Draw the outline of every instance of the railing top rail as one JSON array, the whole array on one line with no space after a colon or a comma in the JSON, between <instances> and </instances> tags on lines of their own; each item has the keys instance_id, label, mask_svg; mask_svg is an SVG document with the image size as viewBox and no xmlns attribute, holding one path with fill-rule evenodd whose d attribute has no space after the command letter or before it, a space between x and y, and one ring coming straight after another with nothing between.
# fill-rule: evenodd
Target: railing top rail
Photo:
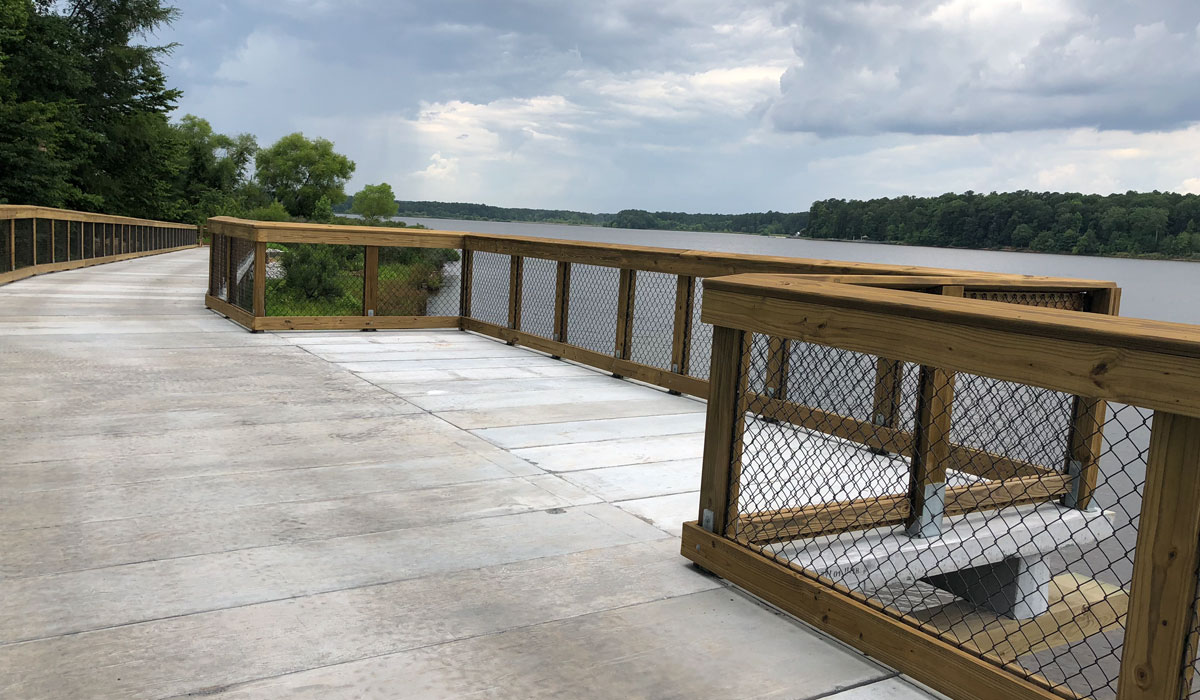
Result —
<instances>
[{"instance_id":1,"label":"railing top rail","mask_svg":"<svg viewBox=\"0 0 1200 700\"><path fill-rule=\"evenodd\" d=\"M744 254L481 233L381 227L342 226L308 223L263 222L224 217L209 219L209 229L214 232L259 242L349 244L356 245L464 247L472 250L613 267L622 267L707 278L744 273L812 274L879 277L875 283L885 286L885 276L894 280L899 276L923 278L905 287L924 287L969 282L970 288L987 289L1018 288L1043 291L1069 290L1080 291L1115 287L1112 282L923 267ZM932 278L944 280L930 284L925 281Z\"/></svg>"},{"instance_id":2,"label":"railing top rail","mask_svg":"<svg viewBox=\"0 0 1200 700\"><path fill-rule=\"evenodd\" d=\"M53 208L49 207L22 205L0 205L0 220L36 218L70 221L75 221L152 226L166 228L184 228L193 229L197 228L195 224L153 220Z\"/></svg>"},{"instance_id":3,"label":"railing top rail","mask_svg":"<svg viewBox=\"0 0 1200 700\"><path fill-rule=\"evenodd\" d=\"M259 242L298 243L353 245L372 245L388 247L430 247L459 248L463 247L465 235L461 232L391 227L350 226L313 223L272 222L253 221L229 217L215 217L208 220L208 230L214 233Z\"/></svg>"},{"instance_id":4,"label":"railing top rail","mask_svg":"<svg viewBox=\"0 0 1200 700\"><path fill-rule=\"evenodd\" d=\"M701 319L710 324L799 340L1099 398L1200 417L1200 326L1075 312L810 280L793 276L747 274L707 280Z\"/></svg>"}]
</instances>

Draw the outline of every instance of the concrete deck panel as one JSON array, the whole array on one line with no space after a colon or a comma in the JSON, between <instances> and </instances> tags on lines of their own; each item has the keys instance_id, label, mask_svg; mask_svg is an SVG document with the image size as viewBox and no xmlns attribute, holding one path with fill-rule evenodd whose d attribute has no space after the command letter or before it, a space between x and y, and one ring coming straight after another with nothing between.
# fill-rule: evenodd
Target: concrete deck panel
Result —
<instances>
[{"instance_id":1,"label":"concrete deck panel","mask_svg":"<svg viewBox=\"0 0 1200 700\"><path fill-rule=\"evenodd\" d=\"M250 334L202 307L208 251L189 251L22 280L0 291L0 698L338 697L761 697L917 700L930 696L892 671L696 570L678 555L678 523L695 517L704 404L472 334L443 331Z\"/></svg>"}]
</instances>

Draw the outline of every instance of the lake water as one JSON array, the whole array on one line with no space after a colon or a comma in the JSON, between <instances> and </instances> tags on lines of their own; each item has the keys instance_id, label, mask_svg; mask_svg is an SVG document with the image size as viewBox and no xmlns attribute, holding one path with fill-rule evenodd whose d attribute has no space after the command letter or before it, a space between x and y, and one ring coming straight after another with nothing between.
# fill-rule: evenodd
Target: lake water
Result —
<instances>
[{"instance_id":1,"label":"lake water","mask_svg":"<svg viewBox=\"0 0 1200 700\"><path fill-rule=\"evenodd\" d=\"M548 224L474 221L404 217L405 221L443 230L476 232L703 250L904 265L916 265L972 270L1114 281L1123 288L1121 315L1134 317L1200 324L1200 306L1194 302L1200 294L1200 263L917 247L866 243L774 238L756 235L626 229Z\"/></svg>"}]
</instances>

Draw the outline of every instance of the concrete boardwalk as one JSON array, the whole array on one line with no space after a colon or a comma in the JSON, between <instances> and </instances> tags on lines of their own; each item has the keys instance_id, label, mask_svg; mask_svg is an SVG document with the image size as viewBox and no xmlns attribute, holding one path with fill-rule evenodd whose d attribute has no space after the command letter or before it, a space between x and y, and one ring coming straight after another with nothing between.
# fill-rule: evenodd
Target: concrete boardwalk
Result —
<instances>
[{"instance_id":1,"label":"concrete boardwalk","mask_svg":"<svg viewBox=\"0 0 1200 700\"><path fill-rule=\"evenodd\" d=\"M202 307L208 252L197 250L33 278L0 289L0 698L161 698L196 695L230 698L588 697L605 698L727 698L754 697L918 700L928 696L889 670L698 571L679 556L678 525L696 511L704 404L469 334L452 331L252 335Z\"/></svg>"}]
</instances>

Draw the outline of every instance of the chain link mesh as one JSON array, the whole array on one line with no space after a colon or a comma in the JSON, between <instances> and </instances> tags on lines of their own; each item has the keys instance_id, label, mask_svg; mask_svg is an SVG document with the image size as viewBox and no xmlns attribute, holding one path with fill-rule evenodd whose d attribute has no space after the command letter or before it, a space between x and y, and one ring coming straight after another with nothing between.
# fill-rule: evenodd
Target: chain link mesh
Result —
<instances>
[{"instance_id":1,"label":"chain link mesh","mask_svg":"<svg viewBox=\"0 0 1200 700\"><path fill-rule=\"evenodd\" d=\"M503 327L508 326L508 310L510 267L510 256L491 252L474 252L473 257L471 307L472 318Z\"/></svg>"},{"instance_id":2,"label":"chain link mesh","mask_svg":"<svg viewBox=\"0 0 1200 700\"><path fill-rule=\"evenodd\" d=\"M52 250L53 262L65 262L68 258L68 249L69 230L65 221L57 220L52 222Z\"/></svg>"},{"instance_id":3,"label":"chain link mesh","mask_svg":"<svg viewBox=\"0 0 1200 700\"><path fill-rule=\"evenodd\" d=\"M268 259L265 284L265 312L267 316L361 316L363 312L363 281L366 251L363 246L292 243L284 244L268 243ZM247 278L245 267L253 268L253 243L229 237L233 250L235 294L241 295L243 288L253 288L240 282Z\"/></svg>"},{"instance_id":4,"label":"chain link mesh","mask_svg":"<svg viewBox=\"0 0 1200 700\"><path fill-rule=\"evenodd\" d=\"M710 376L710 369L713 334L713 327L709 324L702 322L701 317L704 283L703 278L697 278L695 284L691 344L687 373L691 376L707 380Z\"/></svg>"},{"instance_id":5,"label":"chain link mesh","mask_svg":"<svg viewBox=\"0 0 1200 700\"><path fill-rule=\"evenodd\" d=\"M615 345L620 273L618 269L585 264L573 264L572 269L569 302L569 322L567 330L567 343L611 356L615 350Z\"/></svg>"},{"instance_id":6,"label":"chain link mesh","mask_svg":"<svg viewBox=\"0 0 1200 700\"><path fill-rule=\"evenodd\" d=\"M963 293L965 298L978 299L1021 305L1077 311L1087 311L1087 295L1082 292L1026 292L1004 291L973 291L969 290Z\"/></svg>"},{"instance_id":7,"label":"chain link mesh","mask_svg":"<svg viewBox=\"0 0 1200 700\"><path fill-rule=\"evenodd\" d=\"M1057 392L792 341L784 354L779 342L756 334L747 345L738 393L747 414L735 439L740 469L732 480L726 535L806 574L837 585L908 624L1057 691L1106 698L1115 697L1149 438L1149 411L1110 403L1099 429L1093 403ZM1094 493L1088 487L1088 455L1099 455Z\"/></svg>"},{"instance_id":8,"label":"chain link mesh","mask_svg":"<svg viewBox=\"0 0 1200 700\"><path fill-rule=\"evenodd\" d=\"M11 241L15 220L10 219L6 220L0 220L0 273L11 272L12 258Z\"/></svg>"},{"instance_id":9,"label":"chain link mesh","mask_svg":"<svg viewBox=\"0 0 1200 700\"><path fill-rule=\"evenodd\" d=\"M15 257L15 270L34 265L33 219L18 219L15 223L14 245Z\"/></svg>"},{"instance_id":10,"label":"chain link mesh","mask_svg":"<svg viewBox=\"0 0 1200 700\"><path fill-rule=\"evenodd\" d=\"M94 243L95 229L95 224L91 222L84 222L81 224L82 232L82 258L89 259L95 256L94 251L95 247Z\"/></svg>"},{"instance_id":11,"label":"chain link mesh","mask_svg":"<svg viewBox=\"0 0 1200 700\"><path fill-rule=\"evenodd\" d=\"M521 308L521 318L520 329L544 338L553 339L555 314L557 269L557 263L553 260L533 258L525 258L524 263Z\"/></svg>"},{"instance_id":12,"label":"chain link mesh","mask_svg":"<svg viewBox=\"0 0 1200 700\"><path fill-rule=\"evenodd\" d=\"M253 313L254 309L253 299L254 295L254 242L234 237L231 241L231 265L233 273L233 284L230 296L230 302L244 310Z\"/></svg>"},{"instance_id":13,"label":"chain link mesh","mask_svg":"<svg viewBox=\"0 0 1200 700\"><path fill-rule=\"evenodd\" d=\"M35 243L36 249L36 264L45 264L53 261L52 234L52 221L45 219L36 219Z\"/></svg>"},{"instance_id":14,"label":"chain link mesh","mask_svg":"<svg viewBox=\"0 0 1200 700\"><path fill-rule=\"evenodd\" d=\"M632 345L630 358L635 362L670 371L674 332L674 315L677 286L677 275L651 271L638 271L636 275L631 340Z\"/></svg>"},{"instance_id":15,"label":"chain link mesh","mask_svg":"<svg viewBox=\"0 0 1200 700\"><path fill-rule=\"evenodd\" d=\"M376 315L389 316L458 315L458 302L457 265L452 276L447 273L448 264L459 260L459 253L453 249L394 247L380 247L378 254L378 277Z\"/></svg>"}]
</instances>

